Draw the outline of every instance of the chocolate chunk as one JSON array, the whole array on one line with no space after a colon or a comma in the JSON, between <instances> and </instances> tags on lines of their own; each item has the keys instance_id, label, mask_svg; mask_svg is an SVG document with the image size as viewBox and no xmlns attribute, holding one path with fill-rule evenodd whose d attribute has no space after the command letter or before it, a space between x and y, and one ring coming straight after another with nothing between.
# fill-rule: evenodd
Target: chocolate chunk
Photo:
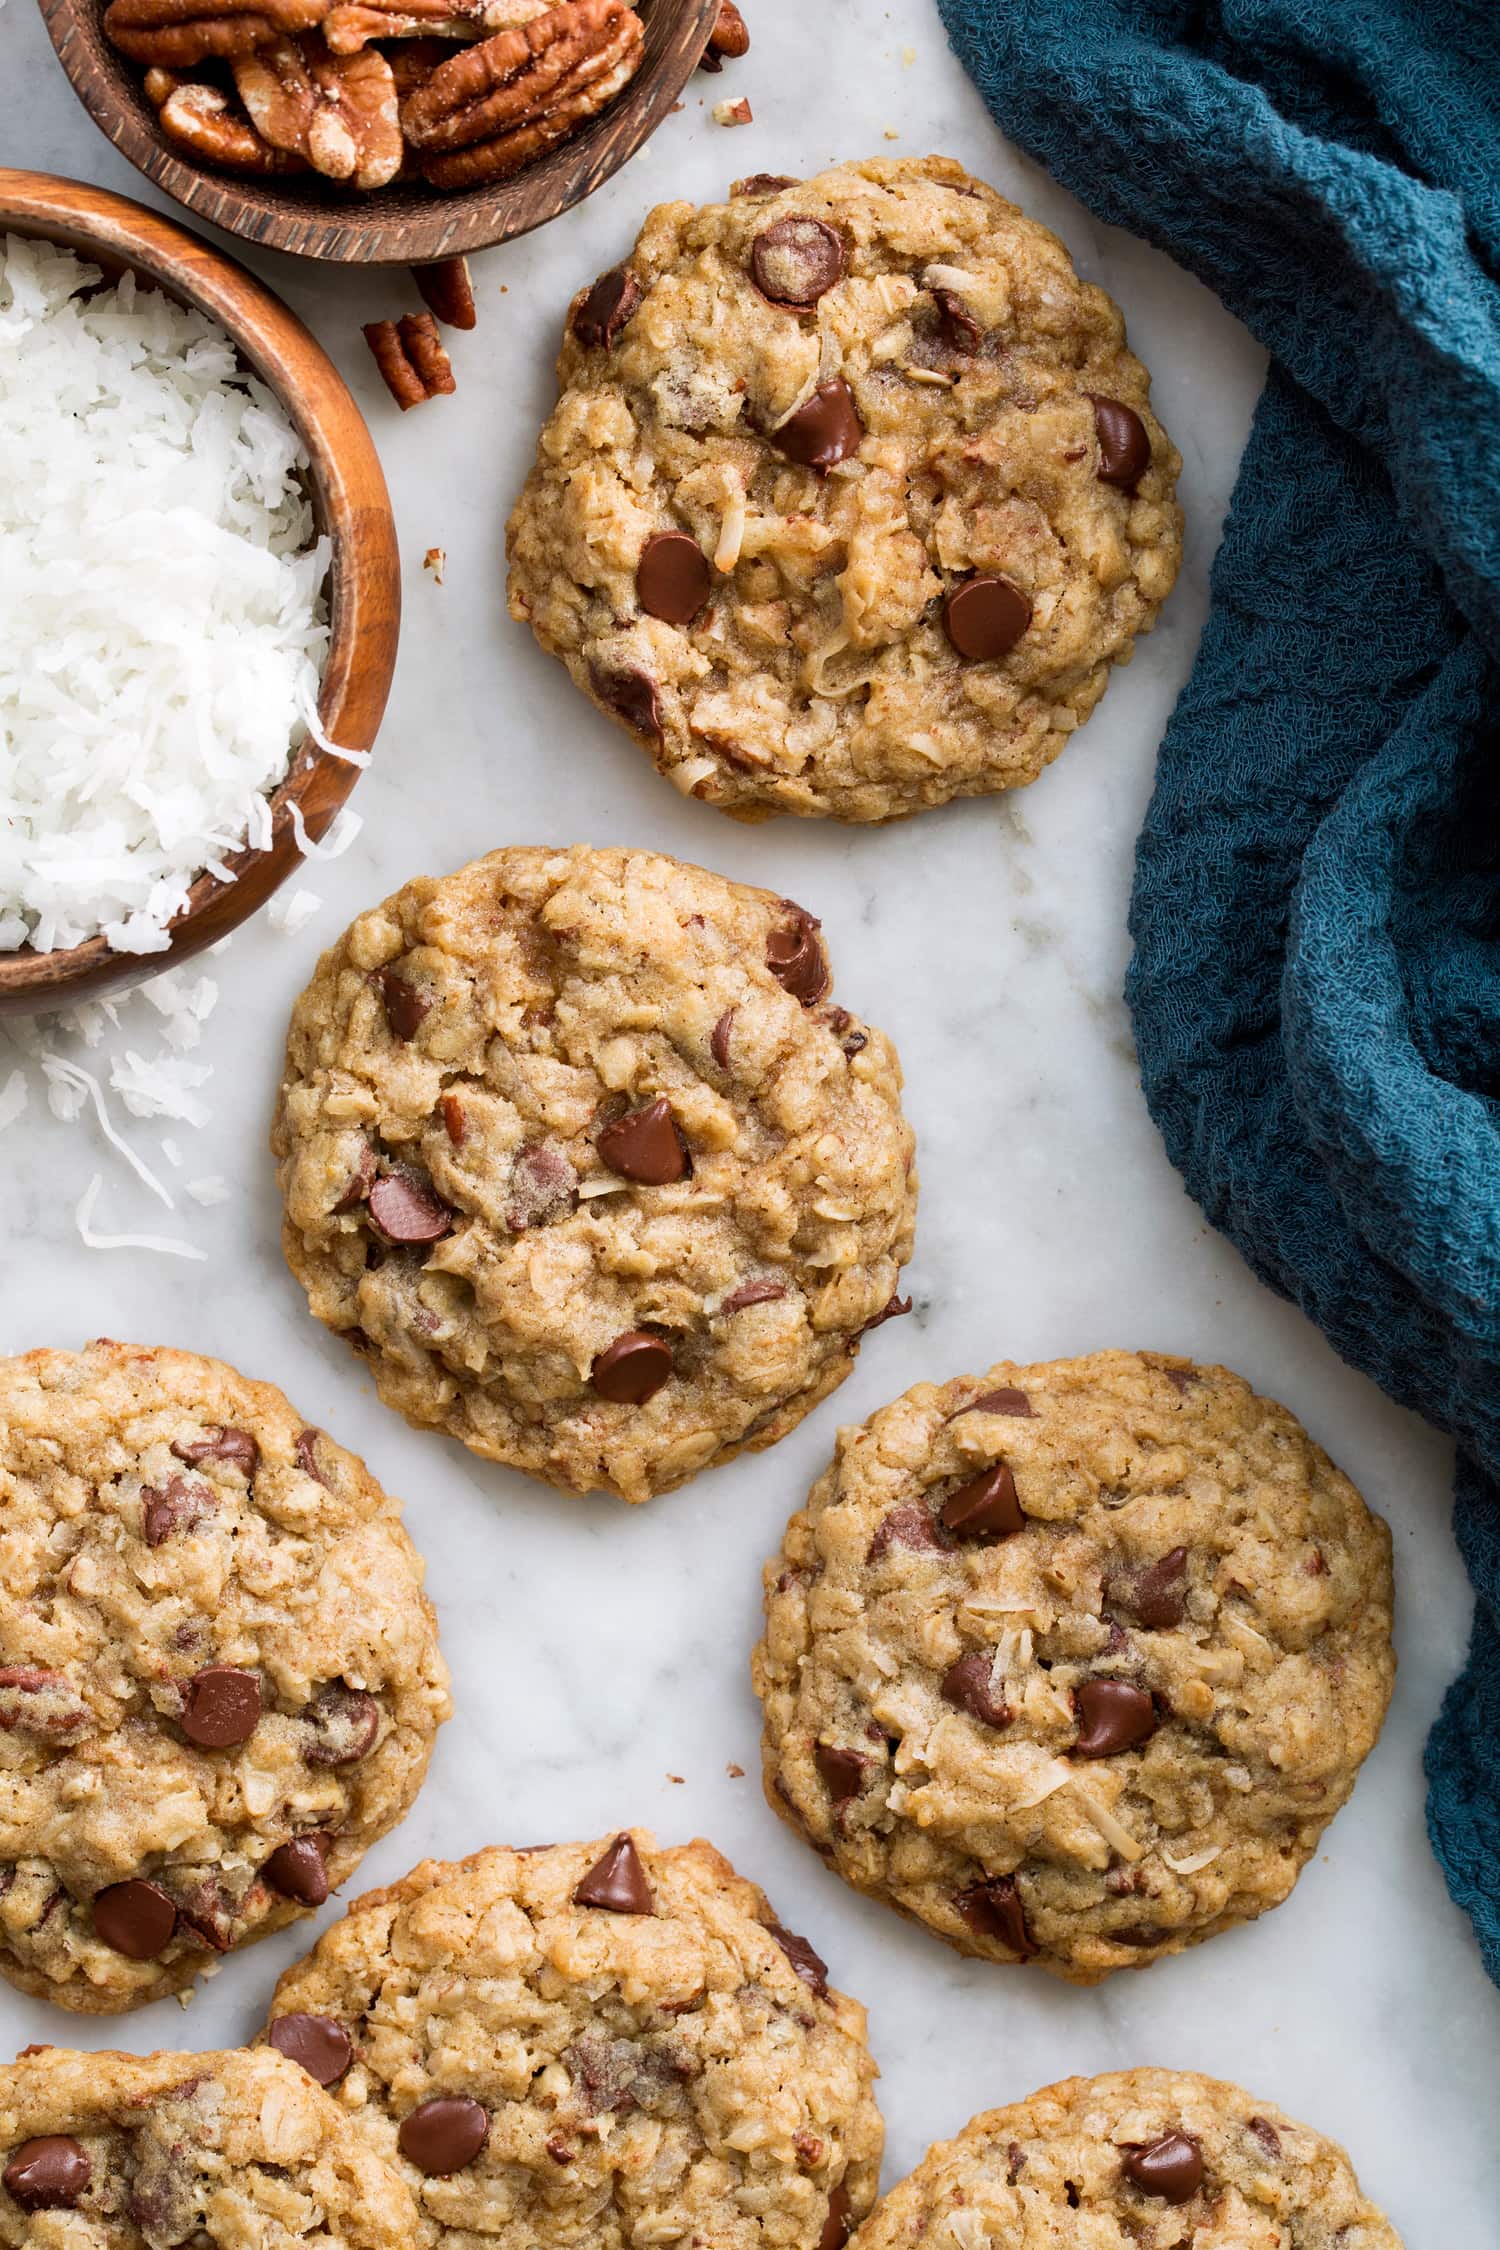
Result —
<instances>
[{"instance_id":1,"label":"chocolate chunk","mask_svg":"<svg viewBox=\"0 0 1500 2250\"><path fill-rule=\"evenodd\" d=\"M978 1411L1013 1417L1033 1417L1033 1411L1028 1394L1021 1390L1006 1385L986 1392L971 1400L959 1412Z\"/></svg>"},{"instance_id":2,"label":"chocolate chunk","mask_svg":"<svg viewBox=\"0 0 1500 2250\"><path fill-rule=\"evenodd\" d=\"M903 1298L894 1290L885 1306L862 1325L856 1336L856 1341L893 1319L909 1315L914 1307L912 1297Z\"/></svg>"},{"instance_id":3,"label":"chocolate chunk","mask_svg":"<svg viewBox=\"0 0 1500 2250\"><path fill-rule=\"evenodd\" d=\"M861 1793L867 1760L860 1754L842 1746L819 1743L814 1746L814 1765L835 1807L850 1801Z\"/></svg>"},{"instance_id":4,"label":"chocolate chunk","mask_svg":"<svg viewBox=\"0 0 1500 2250\"><path fill-rule=\"evenodd\" d=\"M1074 1698L1081 1729L1072 1747L1072 1754L1084 1757L1111 1756L1146 1741L1156 1728L1157 1714L1151 1694L1118 1679L1088 1679L1079 1685Z\"/></svg>"},{"instance_id":5,"label":"chocolate chunk","mask_svg":"<svg viewBox=\"0 0 1500 2250\"><path fill-rule=\"evenodd\" d=\"M843 277L847 265L844 241L834 228L813 217L791 214L779 218L757 235L751 248L750 267L756 286L767 299L779 305L804 309L812 306Z\"/></svg>"},{"instance_id":6,"label":"chocolate chunk","mask_svg":"<svg viewBox=\"0 0 1500 2250\"><path fill-rule=\"evenodd\" d=\"M135 1877L108 1887L96 1894L92 1902L93 1927L101 1941L129 1958L143 1961L158 1957L170 1941L177 1925L177 1907L165 1891L153 1882Z\"/></svg>"},{"instance_id":7,"label":"chocolate chunk","mask_svg":"<svg viewBox=\"0 0 1500 2250\"><path fill-rule=\"evenodd\" d=\"M958 1659L949 1669L942 1680L940 1692L944 1700L954 1707L968 1713L983 1724L997 1729L1008 1725L1013 1715L1005 1701L995 1693L992 1683L993 1655L991 1651L974 1651Z\"/></svg>"},{"instance_id":8,"label":"chocolate chunk","mask_svg":"<svg viewBox=\"0 0 1500 2250\"><path fill-rule=\"evenodd\" d=\"M23 1665L0 1668L0 1732L18 1732L59 1740L75 1735L89 1723L91 1713L62 1673L38 1667Z\"/></svg>"},{"instance_id":9,"label":"chocolate chunk","mask_svg":"<svg viewBox=\"0 0 1500 2250\"><path fill-rule=\"evenodd\" d=\"M639 1405L646 1403L669 1379L673 1370L672 1346L663 1338L646 1330L634 1330L623 1333L593 1360L591 1382L597 1395L612 1403Z\"/></svg>"},{"instance_id":10,"label":"chocolate chunk","mask_svg":"<svg viewBox=\"0 0 1500 2250\"><path fill-rule=\"evenodd\" d=\"M291 1838L272 1853L261 1869L262 1877L280 1896L313 1908L324 1903L329 1895L326 1857L330 1839L319 1831Z\"/></svg>"},{"instance_id":11,"label":"chocolate chunk","mask_svg":"<svg viewBox=\"0 0 1500 2250\"><path fill-rule=\"evenodd\" d=\"M574 335L586 349L613 348L626 324L641 301L641 286L628 268L622 267L605 272L595 281L574 312L571 324Z\"/></svg>"},{"instance_id":12,"label":"chocolate chunk","mask_svg":"<svg viewBox=\"0 0 1500 2250\"><path fill-rule=\"evenodd\" d=\"M377 1179L370 1188L367 1204L371 1218L387 1240L394 1243L425 1244L440 1240L450 1232L454 1214L428 1182L406 1172L391 1172Z\"/></svg>"},{"instance_id":13,"label":"chocolate chunk","mask_svg":"<svg viewBox=\"0 0 1500 2250\"><path fill-rule=\"evenodd\" d=\"M323 1474L319 1464L319 1443L323 1433L314 1428L307 1428L300 1432L295 1443L295 1457L298 1468L304 1473L330 1489L327 1477Z\"/></svg>"},{"instance_id":14,"label":"chocolate chunk","mask_svg":"<svg viewBox=\"0 0 1500 2250\"><path fill-rule=\"evenodd\" d=\"M848 2192L841 2180L830 2194L825 2222L818 2243L818 2250L840 2250L852 2230Z\"/></svg>"},{"instance_id":15,"label":"chocolate chunk","mask_svg":"<svg viewBox=\"0 0 1500 2250\"><path fill-rule=\"evenodd\" d=\"M456 1147L464 1145L467 1133L467 1122L464 1110L458 1097L451 1093L444 1093L440 1099L440 1108L446 1133L451 1144Z\"/></svg>"},{"instance_id":16,"label":"chocolate chunk","mask_svg":"<svg viewBox=\"0 0 1500 2250\"><path fill-rule=\"evenodd\" d=\"M828 1992L826 1964L807 1939L789 1931L773 1920L766 1925L801 1980L819 1997L826 1997Z\"/></svg>"},{"instance_id":17,"label":"chocolate chunk","mask_svg":"<svg viewBox=\"0 0 1500 2250\"><path fill-rule=\"evenodd\" d=\"M185 1684L181 1727L190 1740L205 1748L225 1748L239 1744L253 1735L262 1714L262 1687L258 1673L228 1666L215 1665L203 1668Z\"/></svg>"},{"instance_id":18,"label":"chocolate chunk","mask_svg":"<svg viewBox=\"0 0 1500 2250\"><path fill-rule=\"evenodd\" d=\"M963 1918L977 1935L999 1940L1022 1958L1030 1958L1037 1950L1028 1930L1022 1901L1014 1876L1002 1876L976 1885L957 1895L954 1902Z\"/></svg>"},{"instance_id":19,"label":"chocolate chunk","mask_svg":"<svg viewBox=\"0 0 1500 2250\"><path fill-rule=\"evenodd\" d=\"M634 732L660 740L663 732L655 683L638 668L607 669L597 664L590 664L591 685L597 698Z\"/></svg>"},{"instance_id":20,"label":"chocolate chunk","mask_svg":"<svg viewBox=\"0 0 1500 2250\"><path fill-rule=\"evenodd\" d=\"M142 1491L142 1535L147 1546L154 1549L177 1532L193 1528L212 1517L218 1510L218 1497L206 1483L173 1475L164 1489L147 1488Z\"/></svg>"},{"instance_id":21,"label":"chocolate chunk","mask_svg":"<svg viewBox=\"0 0 1500 2250\"><path fill-rule=\"evenodd\" d=\"M506 1223L516 1234L547 1221L573 1206L578 1177L568 1156L553 1143L525 1143L513 1158Z\"/></svg>"},{"instance_id":22,"label":"chocolate chunk","mask_svg":"<svg viewBox=\"0 0 1500 2250\"><path fill-rule=\"evenodd\" d=\"M1186 2203L1197 2193L1203 2182L1204 2168L1201 2147L1195 2138L1183 2132L1168 2132L1149 2144L1132 2150L1125 2158L1125 2174L1146 2193L1174 2205Z\"/></svg>"},{"instance_id":23,"label":"chocolate chunk","mask_svg":"<svg viewBox=\"0 0 1500 2250\"><path fill-rule=\"evenodd\" d=\"M92 2161L78 2141L69 2135L48 2135L27 2140L14 2151L3 2170L3 2186L16 2203L27 2212L73 2208L92 2180Z\"/></svg>"},{"instance_id":24,"label":"chocolate chunk","mask_svg":"<svg viewBox=\"0 0 1500 2250\"><path fill-rule=\"evenodd\" d=\"M981 662L1002 658L1025 634L1031 621L1032 606L1026 594L1009 579L999 575L981 575L967 579L948 593L944 606L944 623L948 638L958 653L968 661Z\"/></svg>"},{"instance_id":25,"label":"chocolate chunk","mask_svg":"<svg viewBox=\"0 0 1500 2250\"><path fill-rule=\"evenodd\" d=\"M427 2176L447 2177L463 2169L480 2154L490 2135L490 2115L479 2102L467 2096L437 2096L422 2103L402 2120L396 2136L401 2153Z\"/></svg>"},{"instance_id":26,"label":"chocolate chunk","mask_svg":"<svg viewBox=\"0 0 1500 2250\"><path fill-rule=\"evenodd\" d=\"M339 1681L325 1682L302 1714L312 1733L302 1752L304 1762L313 1767L336 1767L359 1762L372 1749L379 1731L380 1709L374 1698Z\"/></svg>"},{"instance_id":27,"label":"chocolate chunk","mask_svg":"<svg viewBox=\"0 0 1500 2250\"><path fill-rule=\"evenodd\" d=\"M599 1133L595 1145L602 1162L618 1176L645 1184L668 1184L684 1178L688 1168L687 1151L668 1100L664 1096L631 1111Z\"/></svg>"},{"instance_id":28,"label":"chocolate chunk","mask_svg":"<svg viewBox=\"0 0 1500 2250\"><path fill-rule=\"evenodd\" d=\"M827 957L818 934L820 921L790 900L780 902L792 919L768 935L766 946L766 965L784 989L805 1006L812 1006L828 992L831 978Z\"/></svg>"},{"instance_id":29,"label":"chocolate chunk","mask_svg":"<svg viewBox=\"0 0 1500 2250\"><path fill-rule=\"evenodd\" d=\"M1181 1623L1185 1613L1187 1594L1186 1571L1188 1555L1186 1547L1177 1547L1118 1586L1111 1589L1112 1597L1144 1627L1154 1630L1167 1630Z\"/></svg>"},{"instance_id":30,"label":"chocolate chunk","mask_svg":"<svg viewBox=\"0 0 1500 2250\"><path fill-rule=\"evenodd\" d=\"M723 1012L717 1020L710 1037L710 1050L714 1060L722 1070L729 1071L729 1043L733 1022L737 1011L731 1007Z\"/></svg>"},{"instance_id":31,"label":"chocolate chunk","mask_svg":"<svg viewBox=\"0 0 1500 2250\"><path fill-rule=\"evenodd\" d=\"M982 332L979 324L961 297L949 288L939 287L931 291L939 313L939 327L944 342L956 356L971 357L978 352Z\"/></svg>"},{"instance_id":32,"label":"chocolate chunk","mask_svg":"<svg viewBox=\"0 0 1500 2250\"><path fill-rule=\"evenodd\" d=\"M1089 393L1094 412L1099 457L1098 472L1099 480L1132 492L1151 461L1150 440L1140 416L1125 403L1097 394Z\"/></svg>"},{"instance_id":33,"label":"chocolate chunk","mask_svg":"<svg viewBox=\"0 0 1500 2250\"><path fill-rule=\"evenodd\" d=\"M740 1285L722 1301L721 1312L727 1314L761 1303L781 1300L787 1293L786 1284L767 1278L749 1281Z\"/></svg>"},{"instance_id":34,"label":"chocolate chunk","mask_svg":"<svg viewBox=\"0 0 1500 2250\"><path fill-rule=\"evenodd\" d=\"M222 1462L240 1469L248 1481L254 1476L259 1462L259 1447L254 1437L246 1431L232 1426L221 1426L206 1431L199 1439L174 1441L170 1449L174 1456L193 1467L209 1460Z\"/></svg>"},{"instance_id":35,"label":"chocolate chunk","mask_svg":"<svg viewBox=\"0 0 1500 2250\"><path fill-rule=\"evenodd\" d=\"M298 2064L321 2086L330 2087L348 2070L353 2056L352 2041L343 2026L330 2017L307 2013L291 2013L272 2020L266 2035L271 2046Z\"/></svg>"},{"instance_id":36,"label":"chocolate chunk","mask_svg":"<svg viewBox=\"0 0 1500 2250\"><path fill-rule=\"evenodd\" d=\"M1276 2161L1282 2154L1282 2144L1279 2134L1269 2120L1256 2114L1247 2120L1247 2127L1268 2157Z\"/></svg>"},{"instance_id":37,"label":"chocolate chunk","mask_svg":"<svg viewBox=\"0 0 1500 2250\"><path fill-rule=\"evenodd\" d=\"M651 1915L655 1912L653 1892L630 1834L622 1832L578 1883L572 1895L574 1904L634 1915Z\"/></svg>"},{"instance_id":38,"label":"chocolate chunk","mask_svg":"<svg viewBox=\"0 0 1500 2250\"><path fill-rule=\"evenodd\" d=\"M730 193L732 198L749 197L756 198L773 195L801 183L797 177L756 172L732 183Z\"/></svg>"},{"instance_id":39,"label":"chocolate chunk","mask_svg":"<svg viewBox=\"0 0 1500 2250\"><path fill-rule=\"evenodd\" d=\"M1103 1933L1108 1941L1134 1949L1147 1949L1165 1942L1170 1933L1162 1929L1147 1925L1136 1924L1108 1930Z\"/></svg>"},{"instance_id":40,"label":"chocolate chunk","mask_svg":"<svg viewBox=\"0 0 1500 2250\"><path fill-rule=\"evenodd\" d=\"M882 1519L872 1537L866 1559L870 1564L879 1561L893 1547L897 1546L915 1551L943 1551L944 1544L930 1511L921 1503L910 1503L890 1511Z\"/></svg>"},{"instance_id":41,"label":"chocolate chunk","mask_svg":"<svg viewBox=\"0 0 1500 2250\"><path fill-rule=\"evenodd\" d=\"M236 1908L222 1883L216 1877L206 1876L186 1890L178 1901L179 1932L190 1934L215 1953L227 1953L233 1946Z\"/></svg>"},{"instance_id":42,"label":"chocolate chunk","mask_svg":"<svg viewBox=\"0 0 1500 2250\"><path fill-rule=\"evenodd\" d=\"M370 1188L378 1174L378 1165L374 1150L368 1141L362 1141L355 1167L338 1199L332 1207L335 1215L343 1214L355 1209L367 1199Z\"/></svg>"},{"instance_id":43,"label":"chocolate chunk","mask_svg":"<svg viewBox=\"0 0 1500 2250\"><path fill-rule=\"evenodd\" d=\"M843 377L835 377L817 387L804 404L771 433L771 442L790 460L823 474L857 451L865 433L851 389Z\"/></svg>"},{"instance_id":44,"label":"chocolate chunk","mask_svg":"<svg viewBox=\"0 0 1500 2250\"><path fill-rule=\"evenodd\" d=\"M711 567L696 540L684 532L669 530L652 534L641 549L636 572L637 597L644 612L662 621L682 627L690 623L708 600L712 585Z\"/></svg>"},{"instance_id":45,"label":"chocolate chunk","mask_svg":"<svg viewBox=\"0 0 1500 2250\"><path fill-rule=\"evenodd\" d=\"M999 1462L949 1493L939 1512L940 1523L954 1538L986 1544L996 1542L1023 1530L1025 1522L1012 1471L1006 1462Z\"/></svg>"},{"instance_id":46,"label":"chocolate chunk","mask_svg":"<svg viewBox=\"0 0 1500 2250\"><path fill-rule=\"evenodd\" d=\"M431 1010L433 1003L431 998L391 968L380 972L379 980L387 1023L393 1037L402 1042L410 1042Z\"/></svg>"}]
</instances>

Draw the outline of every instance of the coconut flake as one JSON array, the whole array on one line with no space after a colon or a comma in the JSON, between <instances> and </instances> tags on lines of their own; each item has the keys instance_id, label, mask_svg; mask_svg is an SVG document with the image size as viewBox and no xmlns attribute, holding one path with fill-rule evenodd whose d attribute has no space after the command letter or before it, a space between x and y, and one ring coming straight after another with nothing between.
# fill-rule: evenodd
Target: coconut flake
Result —
<instances>
[{"instance_id":1,"label":"coconut flake","mask_svg":"<svg viewBox=\"0 0 1500 2250\"><path fill-rule=\"evenodd\" d=\"M221 1175L211 1175L186 1183L186 1194L200 1205L205 1207L218 1205L230 1200L231 1189Z\"/></svg>"},{"instance_id":2,"label":"coconut flake","mask_svg":"<svg viewBox=\"0 0 1500 2250\"><path fill-rule=\"evenodd\" d=\"M146 1186L170 1209L175 1208L172 1195L118 1132L109 1117L100 1084L95 1076L78 1065L56 1057L47 1057L42 1063L43 1074L51 1081L78 1089L81 1095L91 1100L100 1128L106 1139Z\"/></svg>"},{"instance_id":3,"label":"coconut flake","mask_svg":"<svg viewBox=\"0 0 1500 2250\"><path fill-rule=\"evenodd\" d=\"M321 861L336 860L350 847L363 825L361 817L346 806L340 807L321 840L315 843L308 834L300 805L290 798L288 805L294 836L299 852L306 858Z\"/></svg>"},{"instance_id":4,"label":"coconut flake","mask_svg":"<svg viewBox=\"0 0 1500 2250\"><path fill-rule=\"evenodd\" d=\"M11 1072L0 1092L0 1130L17 1120L27 1108L29 1097L27 1082L23 1071L18 1068Z\"/></svg>"},{"instance_id":5,"label":"coconut flake","mask_svg":"<svg viewBox=\"0 0 1500 2250\"><path fill-rule=\"evenodd\" d=\"M281 934L294 936L321 911L323 902L317 894L305 888L299 888L292 891L279 894L268 910L268 919L272 927Z\"/></svg>"},{"instance_id":6,"label":"coconut flake","mask_svg":"<svg viewBox=\"0 0 1500 2250\"><path fill-rule=\"evenodd\" d=\"M200 1248L176 1239L147 1234L106 1235L95 1231L92 1226L93 1213L102 1184L102 1175L95 1173L77 1207L75 1218L79 1234L86 1247L101 1250L138 1249L200 1261L206 1260L206 1253Z\"/></svg>"}]
</instances>

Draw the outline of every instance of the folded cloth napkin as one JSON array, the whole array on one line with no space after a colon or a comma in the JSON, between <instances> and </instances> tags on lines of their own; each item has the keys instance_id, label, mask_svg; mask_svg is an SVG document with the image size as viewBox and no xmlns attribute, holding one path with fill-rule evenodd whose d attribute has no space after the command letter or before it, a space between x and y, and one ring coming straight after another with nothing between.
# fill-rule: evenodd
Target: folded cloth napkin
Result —
<instances>
[{"instance_id":1,"label":"folded cloth napkin","mask_svg":"<svg viewBox=\"0 0 1500 2250\"><path fill-rule=\"evenodd\" d=\"M1471 1915L1489 1975L1500 1981L1500 286L1500 5L1494 0L937 0L953 43L1000 126L1100 215L1157 243L1214 289L1273 355L1211 579L1211 612L1194 670L1167 731L1137 862L1128 989L1146 1099L1190 1191L1263 1279L1299 1303L1346 1358L1458 1439L1456 1533L1477 1592L1472 1648L1428 1741L1429 1831L1453 1896Z\"/></svg>"}]
</instances>

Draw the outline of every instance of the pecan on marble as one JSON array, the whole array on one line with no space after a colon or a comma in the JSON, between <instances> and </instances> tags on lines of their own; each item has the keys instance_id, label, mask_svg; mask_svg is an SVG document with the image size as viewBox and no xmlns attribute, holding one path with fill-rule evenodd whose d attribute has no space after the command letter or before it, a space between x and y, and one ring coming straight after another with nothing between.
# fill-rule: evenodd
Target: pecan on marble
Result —
<instances>
[{"instance_id":1,"label":"pecan on marble","mask_svg":"<svg viewBox=\"0 0 1500 2250\"><path fill-rule=\"evenodd\" d=\"M456 388L448 356L438 336L437 323L429 312L365 325L363 332L382 378L403 413L437 395L453 393Z\"/></svg>"},{"instance_id":2,"label":"pecan on marble","mask_svg":"<svg viewBox=\"0 0 1500 2250\"><path fill-rule=\"evenodd\" d=\"M623 0L563 0L540 18L452 55L402 107L402 125L422 175L440 189L466 187L506 178L577 129L617 94L638 69L645 37L640 19Z\"/></svg>"},{"instance_id":3,"label":"pecan on marble","mask_svg":"<svg viewBox=\"0 0 1500 2250\"><path fill-rule=\"evenodd\" d=\"M476 324L476 310L468 261L461 256L412 268L413 278L425 303L437 319L444 324L465 331L472 330Z\"/></svg>"}]
</instances>

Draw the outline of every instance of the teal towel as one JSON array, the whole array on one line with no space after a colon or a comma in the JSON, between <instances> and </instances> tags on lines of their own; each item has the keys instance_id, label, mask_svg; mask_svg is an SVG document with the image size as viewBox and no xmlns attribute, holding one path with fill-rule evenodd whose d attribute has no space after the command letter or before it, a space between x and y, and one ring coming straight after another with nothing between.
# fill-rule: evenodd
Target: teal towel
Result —
<instances>
[{"instance_id":1,"label":"teal towel","mask_svg":"<svg viewBox=\"0 0 1500 2250\"><path fill-rule=\"evenodd\" d=\"M1273 355L1212 576L1212 608L1195 668L1169 726L1138 854L1128 989L1146 1098L1190 1191L1263 1279L1299 1303L1346 1358L1458 1439L1457 1535L1477 1591L1472 1649L1428 1742L1429 1830L1453 1895L1471 1916L1489 1974L1500 1981L1500 334L1500 3L1487 0L938 0L952 40L1001 127L1102 216L1155 242L1214 289Z\"/></svg>"}]
</instances>

